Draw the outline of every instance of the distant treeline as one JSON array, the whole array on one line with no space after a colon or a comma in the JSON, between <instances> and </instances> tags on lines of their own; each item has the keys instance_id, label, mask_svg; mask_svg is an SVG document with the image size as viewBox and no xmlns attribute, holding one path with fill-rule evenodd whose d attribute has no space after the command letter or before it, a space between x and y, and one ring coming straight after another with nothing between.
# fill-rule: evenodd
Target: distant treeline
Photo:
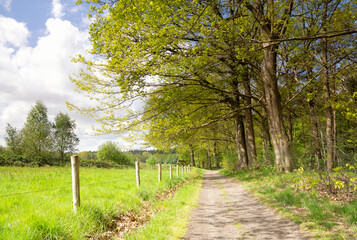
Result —
<instances>
[{"instance_id":1,"label":"distant treeline","mask_svg":"<svg viewBox=\"0 0 357 240\"><path fill-rule=\"evenodd\" d=\"M119 157L116 159L126 159L122 160L116 161L117 164L113 164L115 157L112 157L111 160L99 160L97 151L83 151L78 153L79 159L81 164L87 166L108 167L112 167L118 165L133 165L137 161L144 163L148 163L149 165L158 163L165 164L176 164L179 158L179 156L174 150L167 153L162 151L152 150L129 150L131 151L122 152L118 153L123 157ZM120 161L126 161L126 164L120 164Z\"/></svg>"},{"instance_id":2,"label":"distant treeline","mask_svg":"<svg viewBox=\"0 0 357 240\"><path fill-rule=\"evenodd\" d=\"M75 121L70 118L68 114L58 113L55 117L54 122L49 121L47 113L47 109L43 102L37 101L35 105L31 109L27 116L26 121L22 129L18 129L7 123L5 131L6 132L5 139L7 147L0 149L0 165L31 166L54 165L61 165L65 164L69 154L76 151L76 147L79 143L79 139L74 132L76 126Z\"/></svg>"}]
</instances>

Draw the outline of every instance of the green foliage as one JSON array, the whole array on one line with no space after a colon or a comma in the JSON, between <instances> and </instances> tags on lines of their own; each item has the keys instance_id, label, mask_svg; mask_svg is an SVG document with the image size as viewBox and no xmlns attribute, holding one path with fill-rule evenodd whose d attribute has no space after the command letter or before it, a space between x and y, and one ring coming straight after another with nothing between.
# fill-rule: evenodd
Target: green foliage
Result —
<instances>
[{"instance_id":1,"label":"green foliage","mask_svg":"<svg viewBox=\"0 0 357 240\"><path fill-rule=\"evenodd\" d=\"M318 1L294 1L292 6L283 1L274 2L264 1L260 3L229 1L215 2L179 1L152 1L132 0L104 1L88 0L91 6L89 16L93 20L90 27L91 57L78 56L73 60L87 66L78 75L71 78L78 90L95 102L93 106L78 106L68 103L69 108L81 112L97 119L103 123L103 127L99 132L121 132L133 129L145 133L145 140L157 148L167 150L174 147L186 150L190 147L196 151L200 148L211 149L213 139L219 139L220 151L224 151L227 144L234 149L237 145L235 120L248 108L253 112L258 156L267 164L271 164L275 154L286 145L284 155L292 148L297 160L301 159L305 168L317 168L323 165L326 143L334 142L334 146L327 149L329 157L332 149L336 150L336 155L340 160L336 164L352 163L356 156L356 72L355 55L356 43L349 31L356 28L355 5L344 1L327 1L326 6ZM337 138L335 142L326 135L327 112L333 112L337 127ZM132 107L136 100L145 101L145 108L138 110ZM233 158L226 158L225 169L235 169ZM274 59L267 59L268 42L275 42L270 50ZM279 161L279 156L275 156L277 167L281 168L285 163ZM276 99L276 106L271 104L270 99ZM137 157L138 161L145 162L146 158ZM268 89L275 97L267 95ZM246 92L246 84L252 92ZM329 34L327 41L322 37ZM85 1L77 0L78 5ZM273 115L268 112L280 113Z\"/></svg>"},{"instance_id":2,"label":"green foliage","mask_svg":"<svg viewBox=\"0 0 357 240\"><path fill-rule=\"evenodd\" d=\"M151 167L154 166L155 166L156 162L156 158L154 156L150 156L146 161L147 165Z\"/></svg>"},{"instance_id":3,"label":"green foliage","mask_svg":"<svg viewBox=\"0 0 357 240\"><path fill-rule=\"evenodd\" d=\"M8 122L5 131L6 132L5 141L7 145L7 146L13 153L17 154L21 154L22 150L22 136L20 131L19 131L14 127L12 127Z\"/></svg>"},{"instance_id":4,"label":"green foliage","mask_svg":"<svg viewBox=\"0 0 357 240\"><path fill-rule=\"evenodd\" d=\"M113 162L122 165L131 165L134 163L129 161L132 160L128 158L125 154L121 152L116 144L110 141L107 142L99 146L97 154L97 157L99 161L104 161Z\"/></svg>"},{"instance_id":5,"label":"green foliage","mask_svg":"<svg viewBox=\"0 0 357 240\"><path fill-rule=\"evenodd\" d=\"M68 114L58 113L55 118L55 122L53 126L54 130L54 149L60 153L60 157L63 162L65 154L66 153L71 153L75 152L75 148L79 143L79 139L74 132L76 125L74 120L71 120Z\"/></svg>"},{"instance_id":6,"label":"green foliage","mask_svg":"<svg viewBox=\"0 0 357 240\"><path fill-rule=\"evenodd\" d=\"M235 171L237 170L237 166L238 160L237 152L230 150L228 150L223 153L222 163L222 167L226 170L231 171Z\"/></svg>"},{"instance_id":7,"label":"green foliage","mask_svg":"<svg viewBox=\"0 0 357 240\"><path fill-rule=\"evenodd\" d=\"M79 143L79 139L74 133L76 126L74 120L71 120L68 114L58 113L55 119L55 123L51 123L48 119L47 113L47 109L43 102L37 101L28 114L24 127L20 131L8 124L7 123L5 140L11 153L0 153L0 159L4 161L0 161L0 165L7 166L11 165L22 166L65 165L64 159L68 153L73 153L75 150L75 146ZM54 152L57 151L58 155Z\"/></svg>"},{"instance_id":8,"label":"green foliage","mask_svg":"<svg viewBox=\"0 0 357 240\"><path fill-rule=\"evenodd\" d=\"M37 101L30 111L27 117L23 130L23 136L24 152L26 156L40 156L44 151L48 151L52 149L53 143L53 139L51 133L51 124L48 119L46 106L41 101Z\"/></svg>"}]
</instances>

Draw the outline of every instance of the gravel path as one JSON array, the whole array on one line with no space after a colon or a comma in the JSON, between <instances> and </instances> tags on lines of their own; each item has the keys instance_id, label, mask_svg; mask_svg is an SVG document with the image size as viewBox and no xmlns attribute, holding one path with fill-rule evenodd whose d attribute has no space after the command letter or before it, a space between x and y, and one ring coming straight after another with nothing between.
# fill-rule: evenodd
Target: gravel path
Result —
<instances>
[{"instance_id":1,"label":"gravel path","mask_svg":"<svg viewBox=\"0 0 357 240\"><path fill-rule=\"evenodd\" d=\"M312 239L300 231L298 226L283 218L273 211L256 200L240 185L236 181L225 176L220 175L217 171L206 171L200 196L198 203L199 207L193 210L187 233L185 239L272 239L276 240L297 239Z\"/></svg>"}]
</instances>

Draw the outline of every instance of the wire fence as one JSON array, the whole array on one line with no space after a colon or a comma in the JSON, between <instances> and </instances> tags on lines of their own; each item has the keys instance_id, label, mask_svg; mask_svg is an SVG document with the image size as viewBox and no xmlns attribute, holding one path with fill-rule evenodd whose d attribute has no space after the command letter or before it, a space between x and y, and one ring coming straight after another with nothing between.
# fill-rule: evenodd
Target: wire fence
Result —
<instances>
[{"instance_id":1,"label":"wire fence","mask_svg":"<svg viewBox=\"0 0 357 240\"><path fill-rule=\"evenodd\" d=\"M28 194L44 192L57 190L60 189L66 189L72 188L72 185L67 185L69 186L64 186L60 187L43 189L24 192L15 193L11 194L0 195L0 198L6 197L10 197L20 195L24 195ZM86 184L82 184L79 186L84 187L98 185L100 185L112 183L116 183L120 182L121 183L130 182L134 183L135 180L129 181L131 180L124 181L120 180L116 180L116 181L97 182Z\"/></svg>"},{"instance_id":2,"label":"wire fence","mask_svg":"<svg viewBox=\"0 0 357 240\"><path fill-rule=\"evenodd\" d=\"M73 182L72 185L57 187L53 188L49 188L37 190L22 192L0 195L0 198L12 197L22 195L32 194L46 192L53 191L61 189L69 189L73 188ZM135 178L131 179L133 180L121 180L123 179L111 181L95 182L83 184L80 184L80 187L86 187L90 186L107 184L116 183L130 183L128 182L135 184ZM21 174L19 173L0 173L1 176L1 174L3 175L7 174L11 176L15 174ZM40 180L36 180L36 182L47 181L48 181L48 179L44 180L42 179ZM172 176L172 168L169 168L170 170L170 179ZM161 166L159 163L159 174L161 174ZM184 172L184 168L182 165L182 173ZM161 181L161 175L158 180ZM167 168L169 167L164 167L164 169L169 169ZM185 169L185 173L187 173L187 169ZM144 177L143 175L143 179L146 179L145 175ZM179 168L178 164L176 167ZM145 169L147 169L146 166ZM26 172L29 173L31 172Z\"/></svg>"}]
</instances>

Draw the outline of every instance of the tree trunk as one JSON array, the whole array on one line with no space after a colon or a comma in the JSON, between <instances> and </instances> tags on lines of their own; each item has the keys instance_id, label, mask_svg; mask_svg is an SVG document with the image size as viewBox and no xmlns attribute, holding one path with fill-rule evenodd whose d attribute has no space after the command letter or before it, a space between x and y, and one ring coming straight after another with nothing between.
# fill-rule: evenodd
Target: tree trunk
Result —
<instances>
[{"instance_id":1,"label":"tree trunk","mask_svg":"<svg viewBox=\"0 0 357 240\"><path fill-rule=\"evenodd\" d=\"M251 167L254 161L255 163L256 159L256 152L255 137L253 125L252 110L251 108L247 108L246 110L245 108L245 118L244 116L245 124L245 132L247 149L248 161L248 166ZM245 95L244 100L245 107L247 107L251 105L251 90L249 80L248 70L246 66L244 66L244 76L243 82Z\"/></svg>"},{"instance_id":2,"label":"tree trunk","mask_svg":"<svg viewBox=\"0 0 357 240\"><path fill-rule=\"evenodd\" d=\"M332 86L333 104L333 159L332 157L333 161L334 162L338 161L337 154L336 149L337 151L337 122L336 107L336 83L334 79L332 81Z\"/></svg>"},{"instance_id":3,"label":"tree trunk","mask_svg":"<svg viewBox=\"0 0 357 240\"><path fill-rule=\"evenodd\" d=\"M327 38L322 38L322 63L323 67L322 71L323 87L324 101L325 105L326 121L326 160L327 164L326 169L327 171L331 171L333 167L333 113L331 105L329 101L331 96L330 84L328 74L328 53ZM328 2L325 0L324 3L324 12L323 21L324 19L323 28L324 32L328 32L327 31L325 23L327 20L327 12Z\"/></svg>"},{"instance_id":4,"label":"tree trunk","mask_svg":"<svg viewBox=\"0 0 357 240\"><path fill-rule=\"evenodd\" d=\"M215 168L218 168L217 152L217 144L215 140L213 142L213 154L214 164Z\"/></svg>"},{"instance_id":5,"label":"tree trunk","mask_svg":"<svg viewBox=\"0 0 357 240\"><path fill-rule=\"evenodd\" d=\"M266 106L269 123L270 134L273 146L275 157L275 161L278 169L286 171L292 171L294 168L294 161L290 142L284 128L282 113L281 100L280 94L278 88L276 76L277 46L269 43L263 43L264 50L263 71L263 78L262 78L264 87L266 102Z\"/></svg>"},{"instance_id":6,"label":"tree trunk","mask_svg":"<svg viewBox=\"0 0 357 240\"><path fill-rule=\"evenodd\" d=\"M208 147L207 150L207 164L209 169L212 169L211 163L210 152Z\"/></svg>"},{"instance_id":7,"label":"tree trunk","mask_svg":"<svg viewBox=\"0 0 357 240\"><path fill-rule=\"evenodd\" d=\"M247 149L245 139L245 133L243 120L241 116L237 115L235 119L236 123L236 143L238 158L238 169L247 168L248 166L248 160Z\"/></svg>"},{"instance_id":8,"label":"tree trunk","mask_svg":"<svg viewBox=\"0 0 357 240\"><path fill-rule=\"evenodd\" d=\"M311 125L312 126L311 133L312 140L313 144L313 150L316 160L316 166L318 170L320 167L320 160L322 157L321 149L321 145L319 140L318 127L318 118L316 114L314 102L313 100L309 100L308 103L309 112Z\"/></svg>"},{"instance_id":9,"label":"tree trunk","mask_svg":"<svg viewBox=\"0 0 357 240\"><path fill-rule=\"evenodd\" d=\"M192 145L190 143L189 148L190 146L190 152L191 166L195 166L194 154L194 150Z\"/></svg>"},{"instance_id":10,"label":"tree trunk","mask_svg":"<svg viewBox=\"0 0 357 240\"><path fill-rule=\"evenodd\" d=\"M261 127L262 125L262 132L263 146L265 154L265 162L268 166L268 164L273 164L274 162L271 155L271 151L272 147L270 135L269 125L267 115L267 111L265 106L262 106L262 116L261 114L262 121Z\"/></svg>"},{"instance_id":11,"label":"tree trunk","mask_svg":"<svg viewBox=\"0 0 357 240\"><path fill-rule=\"evenodd\" d=\"M61 149L60 154L61 162L64 163L64 151L62 150Z\"/></svg>"}]
</instances>

